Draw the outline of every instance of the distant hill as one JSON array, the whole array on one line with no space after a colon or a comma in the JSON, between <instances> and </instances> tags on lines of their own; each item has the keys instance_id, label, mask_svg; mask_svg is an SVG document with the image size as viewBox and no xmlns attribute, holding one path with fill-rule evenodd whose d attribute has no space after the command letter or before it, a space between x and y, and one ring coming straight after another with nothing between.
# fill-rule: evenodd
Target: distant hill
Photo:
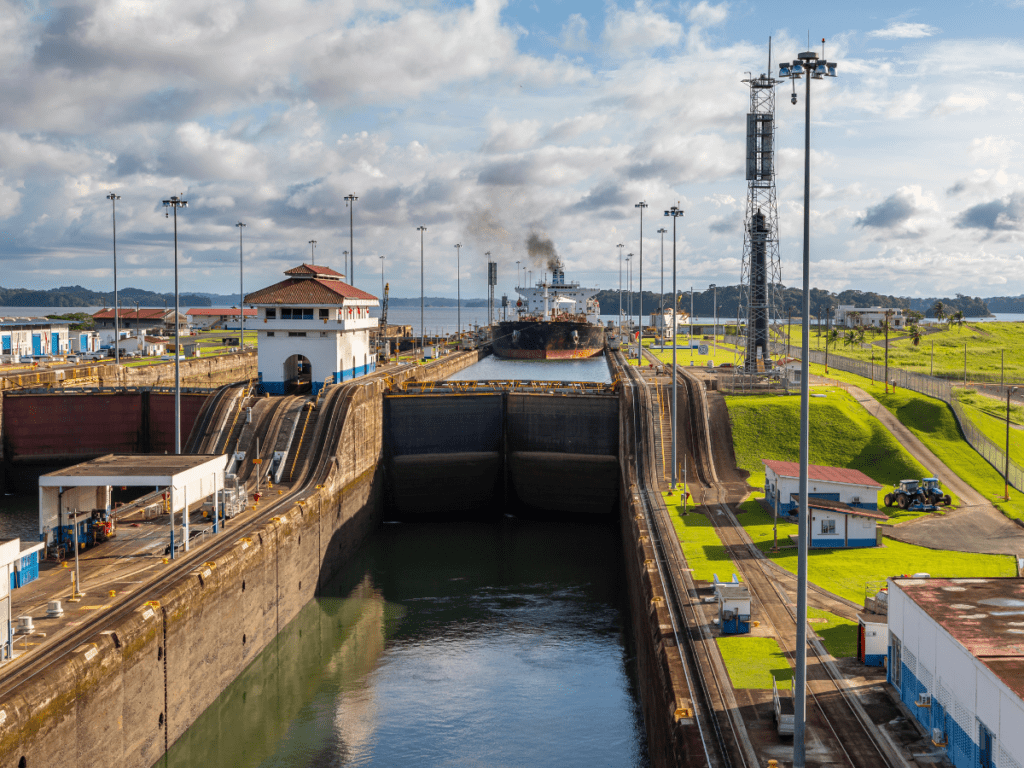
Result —
<instances>
[{"instance_id":1,"label":"distant hill","mask_svg":"<svg viewBox=\"0 0 1024 768\"><path fill-rule=\"evenodd\" d=\"M20 288L0 288L0 306L25 307L65 307L114 306L114 292L96 292L77 285L44 290L35 290ZM174 293L160 294L142 289L128 287L117 291L123 306L133 306L137 300L141 307L163 307L166 300L168 306L174 306ZM179 294L179 305L185 307L212 306L211 300L206 296L190 293Z\"/></svg>"},{"instance_id":2,"label":"distant hill","mask_svg":"<svg viewBox=\"0 0 1024 768\"><path fill-rule=\"evenodd\" d=\"M990 310L994 312L1007 313L1024 313L1024 294L1017 296L993 297L985 300Z\"/></svg>"}]
</instances>

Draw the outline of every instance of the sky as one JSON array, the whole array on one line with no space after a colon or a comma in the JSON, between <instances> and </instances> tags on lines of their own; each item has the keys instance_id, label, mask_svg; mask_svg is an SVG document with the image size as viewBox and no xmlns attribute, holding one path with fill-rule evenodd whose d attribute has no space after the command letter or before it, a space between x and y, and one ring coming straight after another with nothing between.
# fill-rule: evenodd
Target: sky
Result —
<instances>
[{"instance_id":1,"label":"sky","mask_svg":"<svg viewBox=\"0 0 1024 768\"><path fill-rule=\"evenodd\" d=\"M744 162L749 73L767 73L770 36L773 68L810 47L837 63L838 78L813 81L811 99L811 284L835 291L851 288L905 296L1024 294L1024 136L1024 0L945 2L774 3L539 0L217 0L68 0L58 3L0 0L0 287L38 288L78 284L99 291L113 288L113 205L106 195L116 193L118 287L174 290L174 230L161 201L177 194L189 204L177 213L180 291L237 292L241 231L246 293L281 280L283 271L311 258L309 240L316 240L315 261L344 272L344 254L353 242L356 286L380 295L382 267L394 297L419 296L422 267L426 295L484 297L487 253L499 263L499 293L513 294L519 268L541 271L524 246L531 234L550 240L566 265L566 277L589 287L618 288L621 256L632 253L634 288L638 287L642 246L644 289L660 287L664 227L666 275L671 280L672 224L662 213L674 204L686 211L676 222L678 286L734 285L740 281L746 189ZM777 86L776 157L782 283L801 284L805 85L792 106L790 81Z\"/></svg>"}]
</instances>

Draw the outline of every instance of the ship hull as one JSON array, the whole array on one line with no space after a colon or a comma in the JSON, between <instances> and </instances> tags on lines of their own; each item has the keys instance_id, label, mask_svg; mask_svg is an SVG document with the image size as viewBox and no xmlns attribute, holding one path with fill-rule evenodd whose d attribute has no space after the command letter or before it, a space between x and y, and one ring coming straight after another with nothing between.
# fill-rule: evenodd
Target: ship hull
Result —
<instances>
[{"instance_id":1,"label":"ship hull","mask_svg":"<svg viewBox=\"0 0 1024 768\"><path fill-rule=\"evenodd\" d=\"M590 358L602 354L605 339L603 327L583 322L561 321L542 322L538 321L507 321L498 324L493 342L495 356L508 359L557 360Z\"/></svg>"}]
</instances>

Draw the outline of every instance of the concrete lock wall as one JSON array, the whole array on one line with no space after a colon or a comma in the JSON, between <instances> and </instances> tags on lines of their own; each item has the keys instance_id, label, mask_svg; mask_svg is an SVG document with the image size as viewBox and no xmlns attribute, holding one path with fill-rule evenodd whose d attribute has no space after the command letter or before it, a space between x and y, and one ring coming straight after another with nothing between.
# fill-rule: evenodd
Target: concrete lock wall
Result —
<instances>
[{"instance_id":1,"label":"concrete lock wall","mask_svg":"<svg viewBox=\"0 0 1024 768\"><path fill-rule=\"evenodd\" d=\"M168 748L301 610L323 584L340 570L379 521L382 507L383 382L377 378L356 384L341 424L336 448L326 480L304 500L239 536L229 526L221 536L236 537L228 549L197 565L147 603L113 620L108 628L30 678L0 704L0 768L15 768L24 757L26 766L63 765L113 765L128 768L150 768ZM420 381L441 378L480 359L480 353L465 353L412 372Z\"/></svg>"},{"instance_id":2,"label":"concrete lock wall","mask_svg":"<svg viewBox=\"0 0 1024 768\"><path fill-rule=\"evenodd\" d=\"M536 508L558 511L611 513L617 508L618 480L618 399L609 396L508 393L435 394L386 396L385 419L389 504L399 515L473 511L493 504L495 499L517 499Z\"/></svg>"}]
</instances>

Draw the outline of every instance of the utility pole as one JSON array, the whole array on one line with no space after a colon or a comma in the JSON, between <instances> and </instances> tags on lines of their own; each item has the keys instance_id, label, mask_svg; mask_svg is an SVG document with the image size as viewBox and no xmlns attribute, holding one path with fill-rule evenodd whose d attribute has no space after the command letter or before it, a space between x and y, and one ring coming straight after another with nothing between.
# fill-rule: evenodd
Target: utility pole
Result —
<instances>
[{"instance_id":1,"label":"utility pole","mask_svg":"<svg viewBox=\"0 0 1024 768\"><path fill-rule=\"evenodd\" d=\"M120 200L120 196L110 192L106 197L111 200L112 204L113 248L114 282L114 308L115 330L115 365L119 366L119 318L118 295L117 280L116 257L116 200ZM119 367L117 372L121 373Z\"/></svg>"},{"instance_id":2,"label":"utility pole","mask_svg":"<svg viewBox=\"0 0 1024 768\"><path fill-rule=\"evenodd\" d=\"M353 220L354 202L360 199L351 193L344 198L347 202L350 212L350 241L349 258L350 262L349 277L349 284L354 286L354 247Z\"/></svg>"},{"instance_id":3,"label":"utility pole","mask_svg":"<svg viewBox=\"0 0 1024 768\"><path fill-rule=\"evenodd\" d=\"M672 217L673 227L672 290L673 294L672 317L672 385L671 412L671 478L670 493L674 493L676 489L677 477L677 387L678 373L677 369L676 308L677 303L676 292L676 224L678 218L684 215L684 211L677 206L673 206L663 214Z\"/></svg>"},{"instance_id":4,"label":"utility pole","mask_svg":"<svg viewBox=\"0 0 1024 768\"><path fill-rule=\"evenodd\" d=\"M244 341L244 307L243 303L244 299L243 262L243 251L242 232L246 224L239 222L235 225L239 230L240 273L240 298L239 302L240 318L240 344L239 348L242 353L245 348Z\"/></svg>"},{"instance_id":5,"label":"utility pole","mask_svg":"<svg viewBox=\"0 0 1024 768\"><path fill-rule=\"evenodd\" d=\"M642 272L643 268L643 211L649 205L645 202L641 201L634 206L640 210L640 224L639 273L639 296L638 319L638 358L642 357L639 350L642 346L643 326L642 318L643 312Z\"/></svg>"},{"instance_id":6,"label":"utility pole","mask_svg":"<svg viewBox=\"0 0 1024 768\"><path fill-rule=\"evenodd\" d=\"M178 264L177 229L176 218L178 209L187 207L188 203L175 196L163 201L165 208L165 218L168 214L167 209L174 209L174 267L175 303L174 314L175 336L175 454L179 455L181 451L181 423L180 400L180 362L181 356L179 310Z\"/></svg>"}]
</instances>

